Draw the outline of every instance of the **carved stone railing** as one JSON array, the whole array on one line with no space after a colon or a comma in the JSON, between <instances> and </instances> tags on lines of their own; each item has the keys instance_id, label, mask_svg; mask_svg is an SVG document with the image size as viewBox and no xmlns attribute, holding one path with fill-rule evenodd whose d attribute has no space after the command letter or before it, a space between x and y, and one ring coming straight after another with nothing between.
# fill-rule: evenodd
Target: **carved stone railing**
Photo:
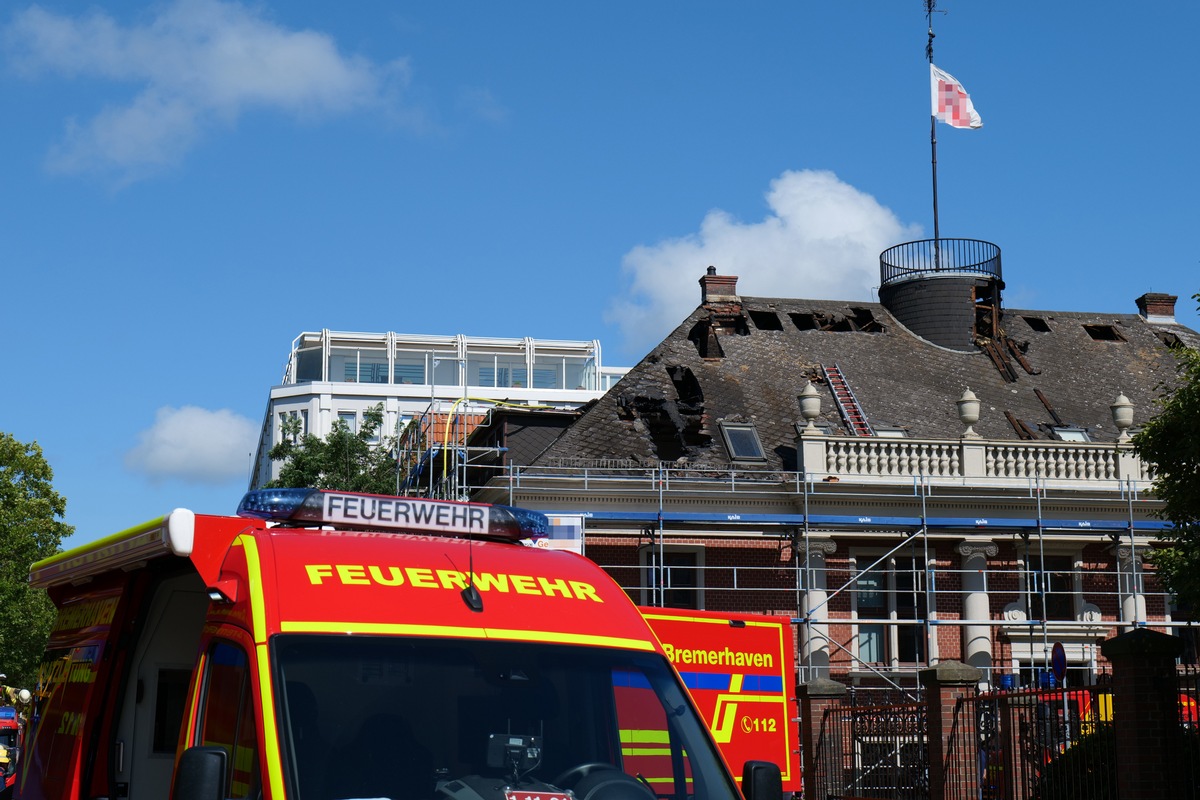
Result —
<instances>
[{"instance_id":1,"label":"carved stone railing","mask_svg":"<svg viewBox=\"0 0 1200 800\"><path fill-rule=\"evenodd\" d=\"M824 440L825 454L822 468L805 458L802 466L806 471L827 473L839 476L861 476L905 478L915 476L946 477L963 477L961 448L958 442L942 442L886 439L834 437Z\"/></svg>"},{"instance_id":2,"label":"carved stone railing","mask_svg":"<svg viewBox=\"0 0 1200 800\"><path fill-rule=\"evenodd\" d=\"M798 453L801 470L818 479L828 476L882 482L922 478L950 482L983 482L1044 481L1086 484L1098 482L1131 481L1148 484L1152 477L1151 470L1137 458L1129 445L1035 441L1012 442L977 439L945 440L921 440L866 437L836 437L806 434L798 439Z\"/></svg>"}]
</instances>

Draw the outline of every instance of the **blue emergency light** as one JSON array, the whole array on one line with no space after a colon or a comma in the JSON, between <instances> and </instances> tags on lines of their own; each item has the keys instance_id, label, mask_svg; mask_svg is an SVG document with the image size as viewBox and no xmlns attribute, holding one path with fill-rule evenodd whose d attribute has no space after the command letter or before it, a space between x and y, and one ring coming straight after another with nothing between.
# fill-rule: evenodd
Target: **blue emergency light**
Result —
<instances>
[{"instance_id":1,"label":"blue emergency light","mask_svg":"<svg viewBox=\"0 0 1200 800\"><path fill-rule=\"evenodd\" d=\"M9 706L4 707L0 707L0 719L8 720L11 719L16 719L17 715L16 708Z\"/></svg>"},{"instance_id":2,"label":"blue emergency light","mask_svg":"<svg viewBox=\"0 0 1200 800\"><path fill-rule=\"evenodd\" d=\"M311 489L282 488L251 491L244 496L237 509L237 516L261 519L294 526L326 526L345 529L389 530L463 537L481 536L516 541L545 538L550 534L548 517L538 512L507 506Z\"/></svg>"}]
</instances>

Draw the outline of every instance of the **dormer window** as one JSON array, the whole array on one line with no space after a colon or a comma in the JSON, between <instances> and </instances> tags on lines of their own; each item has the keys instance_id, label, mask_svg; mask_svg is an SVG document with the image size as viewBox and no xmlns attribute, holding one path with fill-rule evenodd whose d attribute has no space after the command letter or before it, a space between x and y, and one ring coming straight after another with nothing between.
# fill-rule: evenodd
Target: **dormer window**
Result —
<instances>
[{"instance_id":1,"label":"dormer window","mask_svg":"<svg viewBox=\"0 0 1200 800\"><path fill-rule=\"evenodd\" d=\"M731 461L766 461L764 452L755 426L751 423L739 423L721 422L719 426Z\"/></svg>"}]
</instances>

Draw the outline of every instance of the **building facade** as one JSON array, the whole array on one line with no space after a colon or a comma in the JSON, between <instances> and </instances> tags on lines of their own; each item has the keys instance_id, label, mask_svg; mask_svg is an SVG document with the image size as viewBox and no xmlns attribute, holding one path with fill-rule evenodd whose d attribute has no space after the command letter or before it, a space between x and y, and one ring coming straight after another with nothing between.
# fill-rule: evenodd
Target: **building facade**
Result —
<instances>
[{"instance_id":1,"label":"building facade","mask_svg":"<svg viewBox=\"0 0 1200 800\"><path fill-rule=\"evenodd\" d=\"M1034 684L1047 669L1056 644L1065 650L1069 684L1091 683L1105 673L1099 643L1124 630L1147 625L1190 640L1190 622L1162 589L1148 555L1166 527L1150 494L1151 472L1132 452L1128 436L1154 411L1154 400L1175 377L1174 347L1200 345L1200 334L1176 323L1173 296L1147 293L1136 299L1136 314L1004 309L998 247L972 239L903 244L882 254L880 303L858 303L740 296L736 277L709 272L700 279L700 305L674 331L530 463L481 464L467 480L472 498L540 509L581 529L584 553L606 567L636 600L646 604L788 615L796 624L801 680L824 675L866 686L913 686L920 668L952 658L981 668L986 683Z\"/></svg>"},{"instance_id":2,"label":"building facade","mask_svg":"<svg viewBox=\"0 0 1200 800\"><path fill-rule=\"evenodd\" d=\"M379 333L355 333L324 330L302 333L293 341L280 384L271 388L257 449L251 488L256 488L277 477L279 465L271 462L267 453L281 438L283 421L290 417L300 422L300 431L325 438L339 419L356 431L368 409L382 404L384 434L401 434L412 422L424 422L430 431L446 429L435 421L455 420L450 428L459 441L497 405L569 411L599 397L626 372L627 368L603 366L599 341L572 341Z\"/></svg>"}]
</instances>

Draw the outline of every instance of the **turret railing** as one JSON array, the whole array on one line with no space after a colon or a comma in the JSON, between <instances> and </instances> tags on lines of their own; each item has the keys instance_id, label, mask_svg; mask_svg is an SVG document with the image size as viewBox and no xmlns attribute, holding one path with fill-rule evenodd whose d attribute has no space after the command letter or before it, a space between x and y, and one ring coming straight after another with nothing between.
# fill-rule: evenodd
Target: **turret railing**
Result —
<instances>
[{"instance_id":1,"label":"turret railing","mask_svg":"<svg viewBox=\"0 0 1200 800\"><path fill-rule=\"evenodd\" d=\"M943 238L908 242L891 247L880 254L881 287L891 283L942 274L978 274L1002 280L1000 247L992 243L973 239L947 239Z\"/></svg>"}]
</instances>

